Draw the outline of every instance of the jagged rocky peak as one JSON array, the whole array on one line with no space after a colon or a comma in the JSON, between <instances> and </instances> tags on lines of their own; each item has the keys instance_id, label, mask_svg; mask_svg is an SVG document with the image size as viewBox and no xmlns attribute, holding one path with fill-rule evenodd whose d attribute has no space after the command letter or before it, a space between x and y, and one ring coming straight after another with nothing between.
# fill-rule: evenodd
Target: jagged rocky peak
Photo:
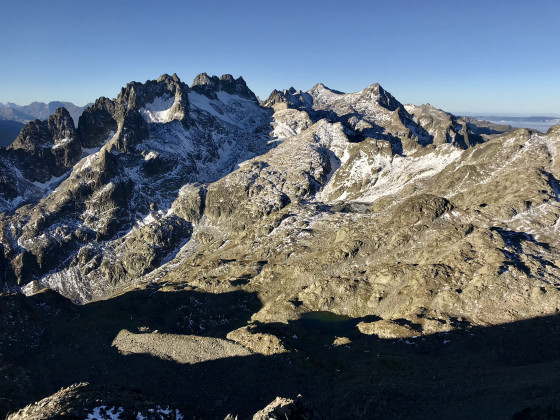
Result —
<instances>
[{"instance_id":1,"label":"jagged rocky peak","mask_svg":"<svg viewBox=\"0 0 560 420\"><path fill-rule=\"evenodd\" d=\"M370 86L362 91L362 95L365 100L374 100L386 108L392 111L397 109L403 105L390 93L383 88L379 83L375 83Z\"/></svg>"},{"instance_id":2,"label":"jagged rocky peak","mask_svg":"<svg viewBox=\"0 0 560 420\"><path fill-rule=\"evenodd\" d=\"M278 103L286 103L289 107L302 108L307 108L316 110L331 109L363 104L372 105L377 104L390 111L394 111L403 105L387 91L376 83L360 91L353 93L346 93L327 87L322 83L318 83L305 93L292 87L281 91L273 90L263 105L271 107Z\"/></svg>"},{"instance_id":3,"label":"jagged rocky peak","mask_svg":"<svg viewBox=\"0 0 560 420\"><path fill-rule=\"evenodd\" d=\"M217 93L221 91L258 102L258 100L253 92L248 87L245 81L241 76L236 79L230 74L225 74L218 78L216 75L210 76L206 73L202 73L196 76L191 87L193 91L206 96L212 99L217 99Z\"/></svg>"},{"instance_id":4,"label":"jagged rocky peak","mask_svg":"<svg viewBox=\"0 0 560 420\"><path fill-rule=\"evenodd\" d=\"M103 97L97 100L94 105L86 109L80 118L78 129L84 147L89 148L99 147L114 138L112 147L122 151L127 151L132 146L146 139L148 135L148 129L147 124L158 123L166 123L172 121L179 121L186 125L190 122L189 117L190 105L188 97L189 89L188 85L180 81L179 77L175 74L171 76L163 74L156 80L149 80L144 83L132 82L123 87L116 99L112 100Z\"/></svg>"},{"instance_id":5,"label":"jagged rocky peak","mask_svg":"<svg viewBox=\"0 0 560 420\"><path fill-rule=\"evenodd\" d=\"M274 89L269 96L265 102L264 100L263 106L268 107L272 107L277 104L284 103L288 105L288 107L295 108L303 108L307 106L311 107L313 103L313 99L311 95L307 92L302 92L301 90L297 90L293 87L288 88L281 91Z\"/></svg>"},{"instance_id":6,"label":"jagged rocky peak","mask_svg":"<svg viewBox=\"0 0 560 420\"><path fill-rule=\"evenodd\" d=\"M75 127L74 122L70 114L65 107L60 107L55 110L55 112L48 118L47 122L49 130L53 135L53 139L55 140L55 144L59 144L61 140L62 141L66 139L72 139L77 138L77 131Z\"/></svg>"},{"instance_id":7,"label":"jagged rocky peak","mask_svg":"<svg viewBox=\"0 0 560 420\"><path fill-rule=\"evenodd\" d=\"M101 96L94 104L86 109L79 118L78 131L83 147L88 148L93 148L100 147L107 140L109 133L117 131L118 124L115 118L115 103L109 99Z\"/></svg>"},{"instance_id":8,"label":"jagged rocky peak","mask_svg":"<svg viewBox=\"0 0 560 420\"><path fill-rule=\"evenodd\" d=\"M46 121L36 120L30 122L25 125L16 139L7 149L0 149L0 212L10 209L40 194L55 180L63 175L79 161L82 151L78 134L69 112L64 108L58 108Z\"/></svg>"},{"instance_id":9,"label":"jagged rocky peak","mask_svg":"<svg viewBox=\"0 0 560 420\"><path fill-rule=\"evenodd\" d=\"M34 120L25 125L17 138L9 147L11 149L23 149L27 151L35 151L42 148L48 148L75 140L78 138L77 132L72 119L66 108L60 107L46 121Z\"/></svg>"},{"instance_id":10,"label":"jagged rocky peak","mask_svg":"<svg viewBox=\"0 0 560 420\"><path fill-rule=\"evenodd\" d=\"M165 73L161 75L157 80L158 83L163 81L169 84L170 83L180 83L180 80L176 73L170 76L167 74Z\"/></svg>"},{"instance_id":11,"label":"jagged rocky peak","mask_svg":"<svg viewBox=\"0 0 560 420\"><path fill-rule=\"evenodd\" d=\"M216 76L209 76L204 72L197 75L194 79L191 88L196 91L200 90L204 87L217 87L219 80Z\"/></svg>"},{"instance_id":12,"label":"jagged rocky peak","mask_svg":"<svg viewBox=\"0 0 560 420\"><path fill-rule=\"evenodd\" d=\"M126 87L122 88L115 101L127 107L127 109L139 110L157 107L156 102L170 102L172 105L176 103L181 103L184 112L188 110L188 95L189 89L187 85L181 82L177 75L170 76L165 73L156 80L149 80L144 83L134 82L128 83Z\"/></svg>"},{"instance_id":13,"label":"jagged rocky peak","mask_svg":"<svg viewBox=\"0 0 560 420\"><path fill-rule=\"evenodd\" d=\"M334 102L357 103L357 102L368 103L377 103L390 111L394 111L400 107L403 107L401 103L378 83L375 83L360 91L353 93L347 93L329 88L322 83L318 83L307 92L313 97L314 101L319 103L324 102L330 105Z\"/></svg>"},{"instance_id":14,"label":"jagged rocky peak","mask_svg":"<svg viewBox=\"0 0 560 420\"><path fill-rule=\"evenodd\" d=\"M312 87L310 91L325 90L323 89L329 90L331 90L330 89L326 87L323 83L320 82L318 83Z\"/></svg>"},{"instance_id":15,"label":"jagged rocky peak","mask_svg":"<svg viewBox=\"0 0 560 420\"><path fill-rule=\"evenodd\" d=\"M285 97L286 99L286 97L285 93L281 92L276 89L274 89L269 95L267 99L263 102L263 106L267 107L271 107L275 105L276 104L286 102Z\"/></svg>"},{"instance_id":16,"label":"jagged rocky peak","mask_svg":"<svg viewBox=\"0 0 560 420\"><path fill-rule=\"evenodd\" d=\"M35 120L25 125L17 138L7 149L15 154L11 157L17 161L28 162L19 169L25 174L27 179L33 182L45 182L53 176L59 176L73 166L79 159L81 155L81 148L78 134L70 115L65 108L59 108L45 121Z\"/></svg>"}]
</instances>

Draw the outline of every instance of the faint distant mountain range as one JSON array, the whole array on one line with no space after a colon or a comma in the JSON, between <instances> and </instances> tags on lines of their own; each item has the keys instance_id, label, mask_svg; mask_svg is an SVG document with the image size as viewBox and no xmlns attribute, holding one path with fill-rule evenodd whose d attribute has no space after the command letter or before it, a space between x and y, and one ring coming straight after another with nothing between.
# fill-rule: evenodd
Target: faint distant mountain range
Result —
<instances>
[{"instance_id":1,"label":"faint distant mountain range","mask_svg":"<svg viewBox=\"0 0 560 420\"><path fill-rule=\"evenodd\" d=\"M7 104L0 103L0 146L6 146L12 143L19 133L24 124L37 119L44 120L54 113L57 108L65 107L68 111L73 120L77 126L78 120L84 109L91 105L91 103L84 106L78 106L70 102L53 101L48 103L40 102L32 102L31 104L23 106L8 102Z\"/></svg>"},{"instance_id":2,"label":"faint distant mountain range","mask_svg":"<svg viewBox=\"0 0 560 420\"><path fill-rule=\"evenodd\" d=\"M57 108L64 107L66 108L76 124L84 109L91 105L91 103L87 104L84 106L78 106L70 102L53 101L48 103L40 102L33 102L28 105L19 105L12 103L0 104L0 119L7 119L22 122L26 122L37 119L44 120L54 113Z\"/></svg>"},{"instance_id":3,"label":"faint distant mountain range","mask_svg":"<svg viewBox=\"0 0 560 420\"><path fill-rule=\"evenodd\" d=\"M552 126L556 124L560 124L560 116L511 116L489 115L475 115L474 118L478 120L486 120L496 124L506 125L510 125L513 127L530 128L545 131Z\"/></svg>"}]
</instances>

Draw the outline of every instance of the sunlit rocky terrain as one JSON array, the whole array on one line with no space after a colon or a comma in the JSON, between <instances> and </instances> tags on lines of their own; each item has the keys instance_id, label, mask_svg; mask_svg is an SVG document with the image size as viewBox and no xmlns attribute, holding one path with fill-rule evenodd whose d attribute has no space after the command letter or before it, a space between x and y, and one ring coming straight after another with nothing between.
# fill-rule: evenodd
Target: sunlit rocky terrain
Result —
<instances>
[{"instance_id":1,"label":"sunlit rocky terrain","mask_svg":"<svg viewBox=\"0 0 560 420\"><path fill-rule=\"evenodd\" d=\"M80 115L77 128L66 108L59 108L46 120L28 122L13 143L0 151L0 414L14 418L252 418L548 418L558 414L560 317L560 183L560 126L554 125L546 133L453 115L428 105L403 105L377 83L355 93L343 93L318 84L306 92L294 89L273 91L267 100L259 101L242 78L199 74L190 86L174 75L125 86L114 99L100 98Z\"/></svg>"}]
</instances>

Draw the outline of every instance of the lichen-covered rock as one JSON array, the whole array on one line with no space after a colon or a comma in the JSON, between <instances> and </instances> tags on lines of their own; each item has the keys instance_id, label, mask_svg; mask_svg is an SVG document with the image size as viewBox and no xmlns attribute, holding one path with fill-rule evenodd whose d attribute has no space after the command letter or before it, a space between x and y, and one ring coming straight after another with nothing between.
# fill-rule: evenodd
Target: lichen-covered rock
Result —
<instances>
[{"instance_id":1,"label":"lichen-covered rock","mask_svg":"<svg viewBox=\"0 0 560 420\"><path fill-rule=\"evenodd\" d=\"M411 197L406 200L397 208L395 210L393 218L394 223L398 226L407 225L412 225L422 220L431 222L440 217L447 212L451 211L453 208L452 204L444 198L435 196L428 194L419 194Z\"/></svg>"},{"instance_id":2,"label":"lichen-covered rock","mask_svg":"<svg viewBox=\"0 0 560 420\"><path fill-rule=\"evenodd\" d=\"M185 220L194 223L199 222L204 212L205 208L206 189L202 186L190 185L185 185L179 192L177 199L173 202L172 207L174 212Z\"/></svg>"},{"instance_id":3,"label":"lichen-covered rock","mask_svg":"<svg viewBox=\"0 0 560 420\"><path fill-rule=\"evenodd\" d=\"M228 339L241 345L255 353L266 355L285 353L289 351L284 345L280 339L272 334L257 332L255 326L246 326L230 332L226 335Z\"/></svg>"}]
</instances>

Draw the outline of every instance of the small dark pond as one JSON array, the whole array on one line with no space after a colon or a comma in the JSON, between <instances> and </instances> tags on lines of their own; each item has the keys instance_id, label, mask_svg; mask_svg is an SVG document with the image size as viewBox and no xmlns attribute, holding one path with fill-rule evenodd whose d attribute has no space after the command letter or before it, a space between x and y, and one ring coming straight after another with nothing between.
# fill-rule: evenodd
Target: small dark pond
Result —
<instances>
[{"instance_id":1,"label":"small dark pond","mask_svg":"<svg viewBox=\"0 0 560 420\"><path fill-rule=\"evenodd\" d=\"M336 336L343 336L349 333L359 323L360 319L325 311L318 311L314 312L304 313L300 320L304 328L316 330L318 333Z\"/></svg>"}]
</instances>

